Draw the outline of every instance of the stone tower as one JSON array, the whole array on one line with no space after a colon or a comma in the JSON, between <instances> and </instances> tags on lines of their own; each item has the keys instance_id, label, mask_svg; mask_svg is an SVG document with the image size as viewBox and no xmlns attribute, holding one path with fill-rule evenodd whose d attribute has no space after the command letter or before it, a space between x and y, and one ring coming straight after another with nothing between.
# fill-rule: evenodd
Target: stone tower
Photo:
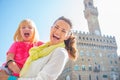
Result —
<instances>
[{"instance_id":1,"label":"stone tower","mask_svg":"<svg viewBox=\"0 0 120 80\"><path fill-rule=\"evenodd\" d=\"M84 15L87 20L89 30L90 34L94 34L100 36L101 34L101 33L98 20L98 12L96 7L94 7L93 0L84 0L84 4L85 10L84 11Z\"/></svg>"},{"instance_id":2,"label":"stone tower","mask_svg":"<svg viewBox=\"0 0 120 80\"><path fill-rule=\"evenodd\" d=\"M119 57L117 55L117 44L114 36L102 35L101 34L101 33L98 21L98 13L97 8L95 8L93 4L93 0L84 0L85 9L84 11L84 15L88 23L89 33L78 31L74 31L74 35L76 36L77 44L78 53L78 57L77 61L74 62L69 60L64 69L62 73L57 80L120 80L120 64ZM58 64L59 66L59 63Z\"/></svg>"}]
</instances>

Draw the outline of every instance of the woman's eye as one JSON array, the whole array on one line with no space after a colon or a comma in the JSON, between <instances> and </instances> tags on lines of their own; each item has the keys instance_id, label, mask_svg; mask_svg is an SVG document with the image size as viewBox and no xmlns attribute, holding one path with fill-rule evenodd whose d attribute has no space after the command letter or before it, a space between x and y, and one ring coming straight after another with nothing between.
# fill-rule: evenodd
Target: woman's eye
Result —
<instances>
[{"instance_id":1,"label":"woman's eye","mask_svg":"<svg viewBox=\"0 0 120 80\"><path fill-rule=\"evenodd\" d=\"M55 28L55 29L59 29L56 25Z\"/></svg>"},{"instance_id":2,"label":"woman's eye","mask_svg":"<svg viewBox=\"0 0 120 80\"><path fill-rule=\"evenodd\" d=\"M66 31L64 30L61 31L64 33L66 33Z\"/></svg>"}]
</instances>

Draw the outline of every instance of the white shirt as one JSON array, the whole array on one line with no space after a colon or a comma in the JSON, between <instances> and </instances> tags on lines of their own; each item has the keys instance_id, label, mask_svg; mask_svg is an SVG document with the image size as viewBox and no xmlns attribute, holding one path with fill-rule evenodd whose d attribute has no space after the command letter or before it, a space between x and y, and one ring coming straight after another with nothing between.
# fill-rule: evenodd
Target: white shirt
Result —
<instances>
[{"instance_id":1,"label":"white shirt","mask_svg":"<svg viewBox=\"0 0 120 80\"><path fill-rule=\"evenodd\" d=\"M69 59L67 50L64 48L58 47L60 48L56 48L53 52L46 56L37 60L32 62L26 74L20 78L17 79L19 80L56 80L58 77L62 72L66 63L67 63L68 59Z\"/></svg>"}]
</instances>

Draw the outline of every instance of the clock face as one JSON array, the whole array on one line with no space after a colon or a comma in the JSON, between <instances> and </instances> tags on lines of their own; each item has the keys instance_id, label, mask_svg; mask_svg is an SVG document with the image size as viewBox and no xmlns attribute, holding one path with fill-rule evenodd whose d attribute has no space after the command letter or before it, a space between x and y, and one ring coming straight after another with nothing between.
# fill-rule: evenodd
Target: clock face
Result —
<instances>
[{"instance_id":1,"label":"clock face","mask_svg":"<svg viewBox=\"0 0 120 80\"><path fill-rule=\"evenodd\" d=\"M95 34L98 35L100 35L100 32L97 30L95 30Z\"/></svg>"}]
</instances>

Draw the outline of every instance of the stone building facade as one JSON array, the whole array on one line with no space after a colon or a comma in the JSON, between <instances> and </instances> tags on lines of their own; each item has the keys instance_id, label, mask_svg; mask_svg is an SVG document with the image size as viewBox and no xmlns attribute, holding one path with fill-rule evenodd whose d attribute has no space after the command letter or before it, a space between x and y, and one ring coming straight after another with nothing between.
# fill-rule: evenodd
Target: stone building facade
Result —
<instances>
[{"instance_id":1,"label":"stone building facade","mask_svg":"<svg viewBox=\"0 0 120 80\"><path fill-rule=\"evenodd\" d=\"M74 31L74 36L75 34L77 42L78 56L79 56L77 60L77 61L74 62L69 60L64 69L62 73L57 80L120 80L120 63L119 58L117 54L117 46L116 41L114 36L109 36L101 35L101 31L99 25L98 17L98 13L97 8L95 8L93 4L93 0L84 0L84 7L85 5L84 15L87 21L88 25L89 32L87 33L79 31Z\"/></svg>"}]
</instances>

